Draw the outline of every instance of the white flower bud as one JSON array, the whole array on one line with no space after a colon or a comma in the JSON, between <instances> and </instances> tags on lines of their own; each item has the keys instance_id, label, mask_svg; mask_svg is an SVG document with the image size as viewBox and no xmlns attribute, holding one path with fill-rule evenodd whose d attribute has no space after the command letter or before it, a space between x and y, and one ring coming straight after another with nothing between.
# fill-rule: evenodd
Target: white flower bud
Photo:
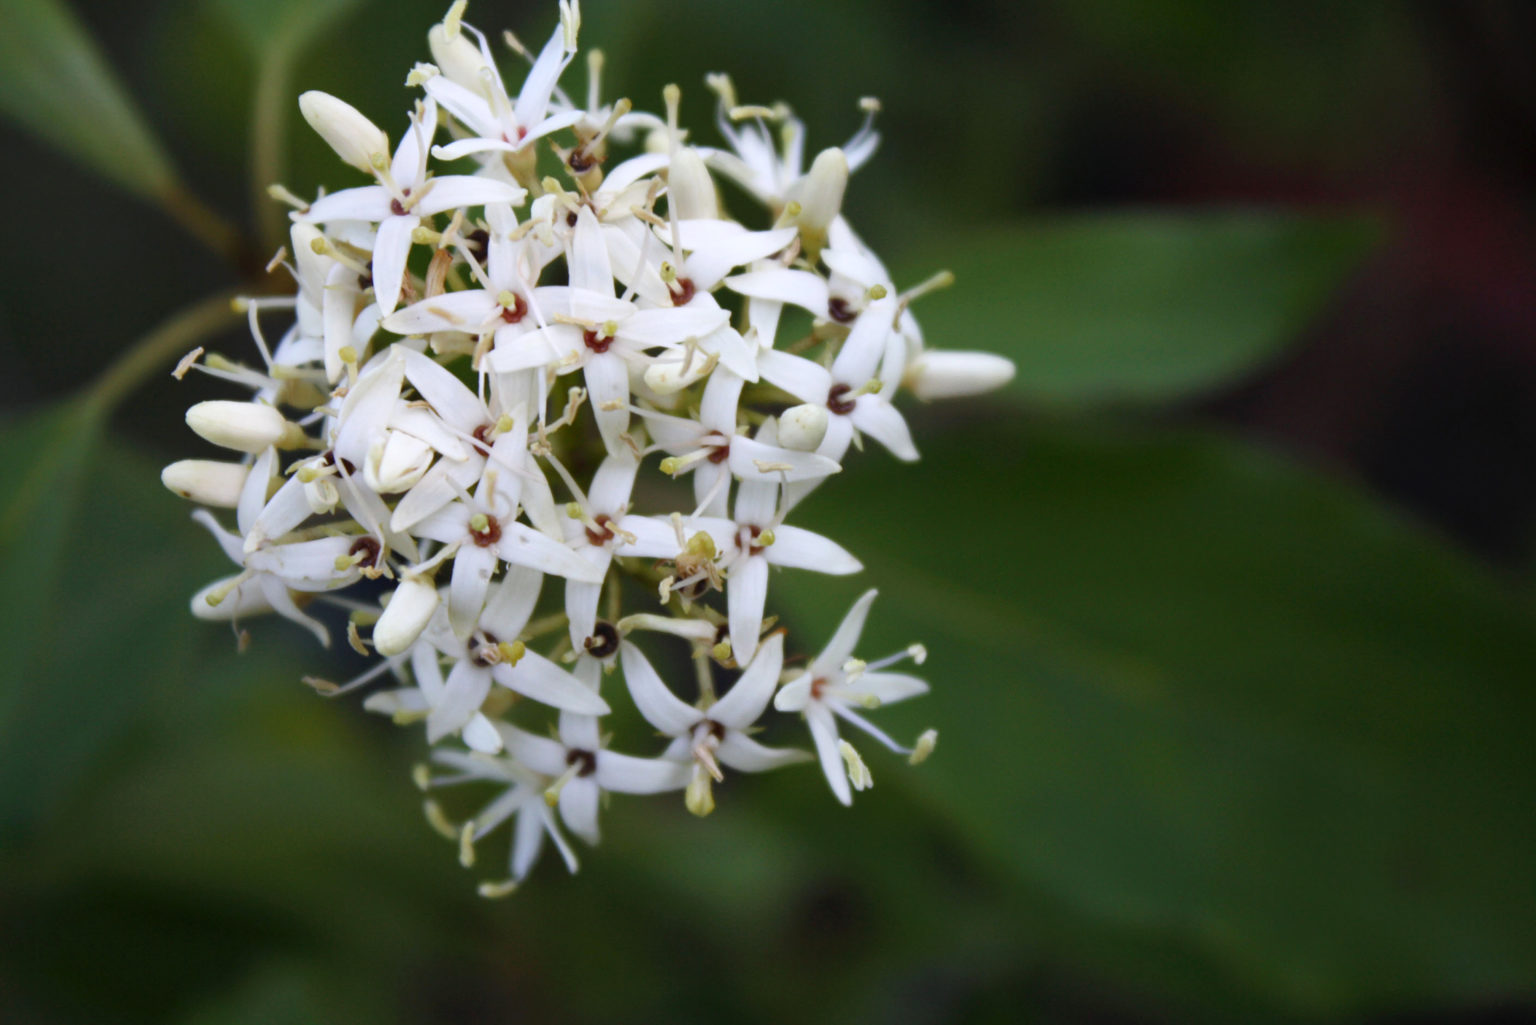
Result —
<instances>
[{"instance_id":1,"label":"white flower bud","mask_svg":"<svg viewBox=\"0 0 1536 1025\"><path fill-rule=\"evenodd\" d=\"M214 444L239 451L256 454L274 445L292 447L303 442L302 430L288 421L273 407L252 402L213 400L195 404L186 412L186 422L197 434Z\"/></svg>"},{"instance_id":2,"label":"white flower bud","mask_svg":"<svg viewBox=\"0 0 1536 1025\"><path fill-rule=\"evenodd\" d=\"M373 446L364 462L364 477L369 487L382 495L407 491L417 483L431 466L434 450L426 443L399 431L389 431L385 442Z\"/></svg>"},{"instance_id":3,"label":"white flower bud","mask_svg":"<svg viewBox=\"0 0 1536 1025\"><path fill-rule=\"evenodd\" d=\"M302 94L298 100L301 112L312 128L333 148L343 161L369 174L373 174L375 160L389 160L389 146L386 134L352 106L337 98L321 91L311 90Z\"/></svg>"},{"instance_id":4,"label":"white flower bud","mask_svg":"<svg viewBox=\"0 0 1536 1025\"><path fill-rule=\"evenodd\" d=\"M431 581L416 577L406 577L394 593L375 626L372 637L374 646L381 655L390 656L401 654L412 646L428 624L439 602L438 591Z\"/></svg>"},{"instance_id":5,"label":"white flower bud","mask_svg":"<svg viewBox=\"0 0 1536 1025\"><path fill-rule=\"evenodd\" d=\"M441 72L451 81L479 95L484 87L481 72L487 65L482 52L475 42L459 31L450 32L446 24L440 23L432 26L428 33L428 41L433 60Z\"/></svg>"},{"instance_id":6,"label":"white flower bud","mask_svg":"<svg viewBox=\"0 0 1536 1025\"><path fill-rule=\"evenodd\" d=\"M828 411L820 404L803 404L786 409L779 418L778 431L778 443L783 447L797 451L812 452L820 446L825 436L828 424Z\"/></svg>"},{"instance_id":7,"label":"white flower bud","mask_svg":"<svg viewBox=\"0 0 1536 1025\"><path fill-rule=\"evenodd\" d=\"M672 154L667 177L668 199L671 209L679 220L718 219L719 212L715 187L703 159L696 150L690 147L678 147Z\"/></svg>"},{"instance_id":8,"label":"white flower bud","mask_svg":"<svg viewBox=\"0 0 1536 1025\"><path fill-rule=\"evenodd\" d=\"M715 364L714 360L697 353L686 364L682 361L671 361L652 363L645 371L643 377L645 384L659 395L669 395L674 394L700 380L712 370Z\"/></svg>"},{"instance_id":9,"label":"white flower bud","mask_svg":"<svg viewBox=\"0 0 1536 1025\"><path fill-rule=\"evenodd\" d=\"M163 469L161 477L163 484L172 492L202 505L223 508L235 508L250 469L242 464L210 460L191 460L175 461Z\"/></svg>"},{"instance_id":10,"label":"white flower bud","mask_svg":"<svg viewBox=\"0 0 1536 1025\"><path fill-rule=\"evenodd\" d=\"M959 397L979 394L993 390L1007 383L1014 377L1015 367L1011 360L991 353L967 351L927 350L920 354L906 370L903 383L919 398L926 400Z\"/></svg>"},{"instance_id":11,"label":"white flower bud","mask_svg":"<svg viewBox=\"0 0 1536 1025\"><path fill-rule=\"evenodd\" d=\"M799 204L799 212L793 222L800 228L802 244L811 258L818 256L826 241L828 228L840 212L849 173L848 163L842 150L834 147L823 151L817 156L808 173L793 185L786 194L786 201Z\"/></svg>"}]
</instances>

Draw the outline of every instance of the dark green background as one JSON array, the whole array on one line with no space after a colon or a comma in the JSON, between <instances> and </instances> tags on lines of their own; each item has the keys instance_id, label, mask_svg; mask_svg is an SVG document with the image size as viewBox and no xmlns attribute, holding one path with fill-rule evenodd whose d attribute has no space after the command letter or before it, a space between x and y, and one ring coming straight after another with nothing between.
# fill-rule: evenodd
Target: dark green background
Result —
<instances>
[{"instance_id":1,"label":"dark green background","mask_svg":"<svg viewBox=\"0 0 1536 1025\"><path fill-rule=\"evenodd\" d=\"M881 587L864 652L926 641L931 697L881 713L901 737L937 725L939 752L919 771L874 752L875 788L844 811L809 769L729 782L705 822L670 800L615 800L577 877L548 864L509 902L480 902L452 850L423 823L409 776L421 738L296 683L354 668L281 622L256 622L251 652L185 610L191 592L226 569L210 541L155 479L163 462L210 452L181 425L181 409L219 387L157 373L113 411L78 396L132 342L210 291L253 287L265 258L248 166L262 81L286 120L283 180L302 193L356 180L299 122L292 97L307 87L337 92L396 133L409 97L402 80L444 4L217 0L73 4L4 0L0 68L7 245L0 248L0 468L0 1021L30 1022L896 1021L1519 1021L1536 1008L1535 625L1529 586L1536 436L1531 208L1535 98L1524 4L1104 0L748 4L587 0L582 42L609 52L606 93L656 108L662 83L678 80L695 139L715 141L704 73L730 69L745 102L791 101L816 146L840 143L858 126L857 97L880 96L885 145L849 188L848 214L907 286L946 266L959 283L916 307L932 346L1004 351L1020 365L1014 384L983 401L907 407L925 460L908 468L873 450L805 505L805 524L837 536L870 567L855 581L776 577L775 600L798 635L819 643L862 587ZM172 170L246 237L233 263L212 256L145 197ZM475 1L469 19L543 40L554 6ZM234 330L213 347L250 357Z\"/></svg>"}]
</instances>

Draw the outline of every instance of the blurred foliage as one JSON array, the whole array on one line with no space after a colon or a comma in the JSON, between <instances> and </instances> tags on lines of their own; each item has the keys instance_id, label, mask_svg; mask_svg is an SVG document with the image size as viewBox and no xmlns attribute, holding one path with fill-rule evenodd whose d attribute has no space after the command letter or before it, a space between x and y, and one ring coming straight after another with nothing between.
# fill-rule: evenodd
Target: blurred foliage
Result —
<instances>
[{"instance_id":1,"label":"blurred foliage","mask_svg":"<svg viewBox=\"0 0 1536 1025\"><path fill-rule=\"evenodd\" d=\"M941 748L920 771L876 755L876 787L849 813L828 798L811 769L727 782L718 813L701 823L676 806L616 801L577 878L546 869L508 903L479 902L452 849L422 824L408 776L417 743L344 700L333 708L293 682L322 666L301 632L263 621L250 652L186 611L187 596L228 567L155 479L157 464L190 451L174 410L208 384L155 384L117 416L73 388L163 312L224 284L251 287L254 250L223 270L96 192L20 140L25 187L60 210L59 236L5 252L0 270L26 286L0 301L0 347L14 391L51 395L0 426L0 644L0 1017L7 1022L619 1021L972 1021L1321 1020L1534 996L1530 745L1536 624L1528 597L1353 488L1203 428L1162 424L1168 405L1235 386L1270 365L1324 307L1382 234L1372 217L1171 210L1024 218L1035 198L1072 199L1075 172L1118 173L1076 129L1075 115L1113 95L1131 117L1160 103L1219 119L1286 159L1375 124L1402 131L1382 97L1423 90L1402 6L1180 2L861 4L588 1L583 41L609 50L607 96L655 97L671 78L685 83L685 118L708 132L703 72L729 66L745 99L792 98L819 146L847 137L863 93L884 98L886 147L850 190L851 217L908 285L945 266L960 282L917 308L931 344L1004 350L1020 364L1017 382L992 402L916 413L923 463L901 467L871 452L806 504L807 524L845 539L871 570L846 588L779 576L794 635L819 643L862 585L883 588L862 655L926 641L934 697L887 713L901 736L937 724ZM161 196L176 175L145 123L158 123L197 192L227 212L241 209L269 166L300 192L350 179L293 114L292 93L325 87L396 131L408 94L401 82L444 2L168 0L80 6L121 75L59 3L4 3L0 110L97 173L141 196ZM471 19L542 37L554 5L470 9Z\"/></svg>"}]
</instances>

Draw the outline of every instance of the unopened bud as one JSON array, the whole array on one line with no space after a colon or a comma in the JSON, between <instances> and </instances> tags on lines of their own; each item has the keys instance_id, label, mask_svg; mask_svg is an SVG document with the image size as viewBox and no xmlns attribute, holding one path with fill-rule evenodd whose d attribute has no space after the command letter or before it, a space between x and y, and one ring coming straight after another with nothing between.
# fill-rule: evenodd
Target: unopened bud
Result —
<instances>
[{"instance_id":1,"label":"unopened bud","mask_svg":"<svg viewBox=\"0 0 1536 1025\"><path fill-rule=\"evenodd\" d=\"M692 147L677 147L672 153L667 178L668 201L672 212L678 220L718 219L719 213L716 191L703 159Z\"/></svg>"},{"instance_id":2,"label":"unopened bud","mask_svg":"<svg viewBox=\"0 0 1536 1025\"><path fill-rule=\"evenodd\" d=\"M372 638L374 646L381 655L392 656L403 653L413 645L429 622L439 603L439 592L430 580L419 577L407 576L395 591L373 631Z\"/></svg>"},{"instance_id":3,"label":"unopened bud","mask_svg":"<svg viewBox=\"0 0 1536 1025\"><path fill-rule=\"evenodd\" d=\"M216 445L248 453L259 453L272 446L296 447L303 442L303 430L288 421L273 407L256 403L224 400L212 400L195 404L186 412L186 422L197 434Z\"/></svg>"},{"instance_id":4,"label":"unopened bud","mask_svg":"<svg viewBox=\"0 0 1536 1025\"><path fill-rule=\"evenodd\" d=\"M992 353L965 351L927 350L920 354L906 370L903 383L919 398L926 400L959 397L980 394L999 388L1009 382L1015 374L1015 366L1010 360Z\"/></svg>"},{"instance_id":5,"label":"unopened bud","mask_svg":"<svg viewBox=\"0 0 1536 1025\"><path fill-rule=\"evenodd\" d=\"M483 86L481 71L487 66L482 52L475 42L459 31L456 23L450 27L446 22L434 25L428 32L428 41L433 60L437 67L448 79L456 84L479 93Z\"/></svg>"},{"instance_id":6,"label":"unopened bud","mask_svg":"<svg viewBox=\"0 0 1536 1025\"><path fill-rule=\"evenodd\" d=\"M333 149L345 163L371 174L380 160L388 161L389 144L386 134L352 106L333 96L317 89L301 94L299 101L301 112L310 125Z\"/></svg>"},{"instance_id":7,"label":"unopened bud","mask_svg":"<svg viewBox=\"0 0 1536 1025\"><path fill-rule=\"evenodd\" d=\"M432 447L416 438L399 431L389 431L384 443L373 446L364 462L364 477L368 485L379 494L389 494L407 491L417 483L431 466L434 454Z\"/></svg>"},{"instance_id":8,"label":"unopened bud","mask_svg":"<svg viewBox=\"0 0 1536 1025\"><path fill-rule=\"evenodd\" d=\"M696 816L703 817L708 815L716 808L712 793L712 778L702 765L695 763L691 777L685 791L685 804L688 811Z\"/></svg>"},{"instance_id":9,"label":"unopened bud","mask_svg":"<svg viewBox=\"0 0 1536 1025\"><path fill-rule=\"evenodd\" d=\"M828 228L840 212L849 173L846 157L839 148L828 148L817 156L809 172L790 189L786 199L800 208L794 220L800 229L802 245L809 257L815 260L826 243Z\"/></svg>"},{"instance_id":10,"label":"unopened bud","mask_svg":"<svg viewBox=\"0 0 1536 1025\"><path fill-rule=\"evenodd\" d=\"M250 469L247 465L211 460L180 460L163 468L161 477L163 484L174 493L202 505L223 508L235 508Z\"/></svg>"},{"instance_id":11,"label":"unopened bud","mask_svg":"<svg viewBox=\"0 0 1536 1025\"><path fill-rule=\"evenodd\" d=\"M826 408L819 404L803 404L786 409L780 416L778 427L778 443L785 448L806 452L815 451L824 440L828 424L828 414Z\"/></svg>"}]
</instances>

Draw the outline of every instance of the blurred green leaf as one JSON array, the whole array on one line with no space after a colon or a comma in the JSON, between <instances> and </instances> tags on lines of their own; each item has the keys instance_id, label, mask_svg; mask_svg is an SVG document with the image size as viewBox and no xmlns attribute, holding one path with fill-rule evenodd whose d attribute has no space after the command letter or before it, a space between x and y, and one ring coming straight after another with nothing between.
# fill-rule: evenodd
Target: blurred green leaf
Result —
<instances>
[{"instance_id":1,"label":"blurred green leaf","mask_svg":"<svg viewBox=\"0 0 1536 1025\"><path fill-rule=\"evenodd\" d=\"M204 0L208 7L217 12L238 31L240 35L256 55L277 46L292 51L300 50L338 17L359 6L362 0Z\"/></svg>"},{"instance_id":2,"label":"blurred green leaf","mask_svg":"<svg viewBox=\"0 0 1536 1025\"><path fill-rule=\"evenodd\" d=\"M876 461L851 467L852 481L809 502L805 524L849 541L883 591L859 654L873 658L921 637L929 645L933 698L882 711L882 722L908 738L934 718L942 736L936 757L913 775L934 809L1030 890L1058 898L1109 936L1141 932L1168 980L1198 978L1204 962L1298 1010L1324 1014L1526 992L1536 973L1535 905L1528 878L1536 847L1530 816L1536 757L1527 735L1536 712L1536 618L1527 604L1463 557L1340 485L1222 439L1190 433L1141 438L1071 426L1033 427L1000 416L933 443L916 468ZM836 589L805 574L783 573L776 585L808 642L827 636L860 585ZM889 514L870 516L871 494L892 495ZM952 501L906 501L899 495L954 496ZM899 771L875 759L876 782Z\"/></svg>"},{"instance_id":3,"label":"blurred green leaf","mask_svg":"<svg viewBox=\"0 0 1536 1025\"><path fill-rule=\"evenodd\" d=\"M1061 403L1164 402L1212 390L1254 373L1297 337L1371 247L1379 232L1369 220L1229 212L1193 214L1136 212L1089 216L968 235L924 248L909 261L911 281L944 266L956 272L957 286L921 300L917 311L929 342L936 347L998 351L1014 359L1019 369L1010 392L1032 400Z\"/></svg>"},{"instance_id":4,"label":"blurred green leaf","mask_svg":"<svg viewBox=\"0 0 1536 1025\"><path fill-rule=\"evenodd\" d=\"M137 106L103 58L87 32L62 0L0 0L0 20L6 27L0 34L0 110L78 161L140 196L159 199L171 192L176 182L171 162L148 127Z\"/></svg>"}]
</instances>

